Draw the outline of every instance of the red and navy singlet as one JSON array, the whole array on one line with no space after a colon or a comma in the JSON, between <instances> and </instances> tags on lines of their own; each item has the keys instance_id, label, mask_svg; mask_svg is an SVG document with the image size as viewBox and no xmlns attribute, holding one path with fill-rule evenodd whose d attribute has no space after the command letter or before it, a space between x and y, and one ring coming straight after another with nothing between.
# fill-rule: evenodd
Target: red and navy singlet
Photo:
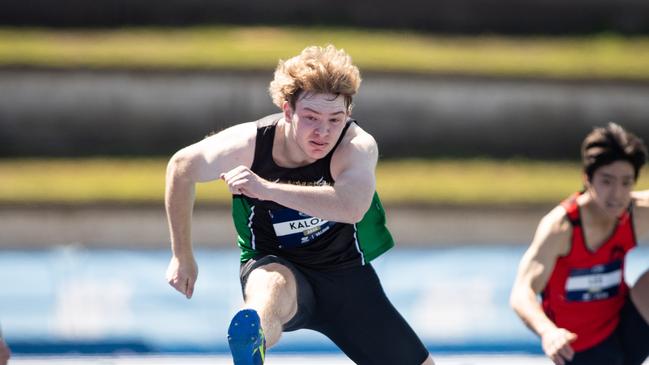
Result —
<instances>
[{"instance_id":1,"label":"red and navy singlet","mask_svg":"<svg viewBox=\"0 0 649 365\"><path fill-rule=\"evenodd\" d=\"M578 337L571 345L575 351L583 351L596 345L612 334L619 322L619 314L629 293L629 289L624 280L624 260L628 251L636 246L631 206L620 216L613 232L607 240L594 252L587 248L577 198L581 193L577 193L561 203L572 225L571 249L567 255L558 258L552 274L542 294L542 303L544 311L557 326L576 333Z\"/></svg>"}]
</instances>

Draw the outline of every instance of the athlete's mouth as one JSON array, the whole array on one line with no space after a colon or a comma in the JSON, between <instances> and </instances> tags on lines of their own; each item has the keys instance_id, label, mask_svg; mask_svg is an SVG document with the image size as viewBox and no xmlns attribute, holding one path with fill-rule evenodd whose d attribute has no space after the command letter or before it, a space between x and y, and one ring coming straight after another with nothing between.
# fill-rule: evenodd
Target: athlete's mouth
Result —
<instances>
[{"instance_id":1,"label":"athlete's mouth","mask_svg":"<svg viewBox=\"0 0 649 365\"><path fill-rule=\"evenodd\" d=\"M329 144L325 142L321 142L313 141L314 140L310 141L311 144L317 147L321 147L319 148L325 147Z\"/></svg>"}]
</instances>

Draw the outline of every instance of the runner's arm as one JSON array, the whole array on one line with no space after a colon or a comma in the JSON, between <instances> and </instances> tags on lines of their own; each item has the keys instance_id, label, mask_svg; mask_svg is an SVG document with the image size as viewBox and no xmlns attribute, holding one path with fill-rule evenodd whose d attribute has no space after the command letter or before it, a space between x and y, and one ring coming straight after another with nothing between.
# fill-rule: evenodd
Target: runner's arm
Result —
<instances>
[{"instance_id":1,"label":"runner's arm","mask_svg":"<svg viewBox=\"0 0 649 365\"><path fill-rule=\"evenodd\" d=\"M574 351L570 344L577 338L576 334L555 325L545 313L537 298L539 293L544 290L553 271L555 263L558 257L567 254L570 247L571 227L565 216L565 212L561 207L557 207L541 220L533 241L529 248L522 258L512 291L510 301L513 309L528 327L540 337L545 354L557 365L564 365L567 360L573 360Z\"/></svg>"},{"instance_id":2,"label":"runner's arm","mask_svg":"<svg viewBox=\"0 0 649 365\"><path fill-rule=\"evenodd\" d=\"M191 239L191 224L192 214L195 197L195 183L200 182L205 182L218 179L219 175L237 165L251 165L254 154L254 140L256 133L256 123L245 123L227 129L203 140L180 150L168 162L166 177L165 204L170 234L172 254L172 259L167 271L167 280L175 288L189 298L193 292L193 286L197 276L197 269L193 254Z\"/></svg>"},{"instance_id":3,"label":"runner's arm","mask_svg":"<svg viewBox=\"0 0 649 365\"><path fill-rule=\"evenodd\" d=\"M562 241L569 239L565 232L560 232L562 220L565 213L562 208L557 207L542 219L539 224L532 243L521 259L510 297L510 303L515 312L531 330L540 336L548 329L557 328L545 314L539 302L538 297L545 287L552 273L556 261L567 244Z\"/></svg>"}]
</instances>

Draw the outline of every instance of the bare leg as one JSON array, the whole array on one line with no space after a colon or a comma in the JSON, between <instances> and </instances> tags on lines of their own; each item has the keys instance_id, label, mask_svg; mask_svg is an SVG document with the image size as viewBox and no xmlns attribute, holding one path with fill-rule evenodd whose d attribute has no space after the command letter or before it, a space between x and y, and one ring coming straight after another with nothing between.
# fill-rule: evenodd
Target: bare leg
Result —
<instances>
[{"instance_id":1,"label":"bare leg","mask_svg":"<svg viewBox=\"0 0 649 365\"><path fill-rule=\"evenodd\" d=\"M649 322L649 270L642 274L631 290L631 298L638 311L648 324Z\"/></svg>"},{"instance_id":2,"label":"bare leg","mask_svg":"<svg viewBox=\"0 0 649 365\"><path fill-rule=\"evenodd\" d=\"M245 289L246 298L245 307L256 310L260 318L262 328L264 332L267 348L271 347L278 342L282 332L283 325L293 317L297 311L297 300L296 281L294 276L288 268L280 264L275 263L271 263L259 267L253 270L248 277Z\"/></svg>"}]
</instances>

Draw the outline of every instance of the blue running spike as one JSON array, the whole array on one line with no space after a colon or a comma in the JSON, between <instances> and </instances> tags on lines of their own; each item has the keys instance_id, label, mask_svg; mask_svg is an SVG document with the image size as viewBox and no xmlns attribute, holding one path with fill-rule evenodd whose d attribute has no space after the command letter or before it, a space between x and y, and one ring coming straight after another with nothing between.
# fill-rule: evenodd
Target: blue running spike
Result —
<instances>
[{"instance_id":1,"label":"blue running spike","mask_svg":"<svg viewBox=\"0 0 649 365\"><path fill-rule=\"evenodd\" d=\"M260 319L256 311L251 309L244 309L235 314L230 323L228 331L228 341L235 365L263 365L265 356L265 338L260 323Z\"/></svg>"}]
</instances>

